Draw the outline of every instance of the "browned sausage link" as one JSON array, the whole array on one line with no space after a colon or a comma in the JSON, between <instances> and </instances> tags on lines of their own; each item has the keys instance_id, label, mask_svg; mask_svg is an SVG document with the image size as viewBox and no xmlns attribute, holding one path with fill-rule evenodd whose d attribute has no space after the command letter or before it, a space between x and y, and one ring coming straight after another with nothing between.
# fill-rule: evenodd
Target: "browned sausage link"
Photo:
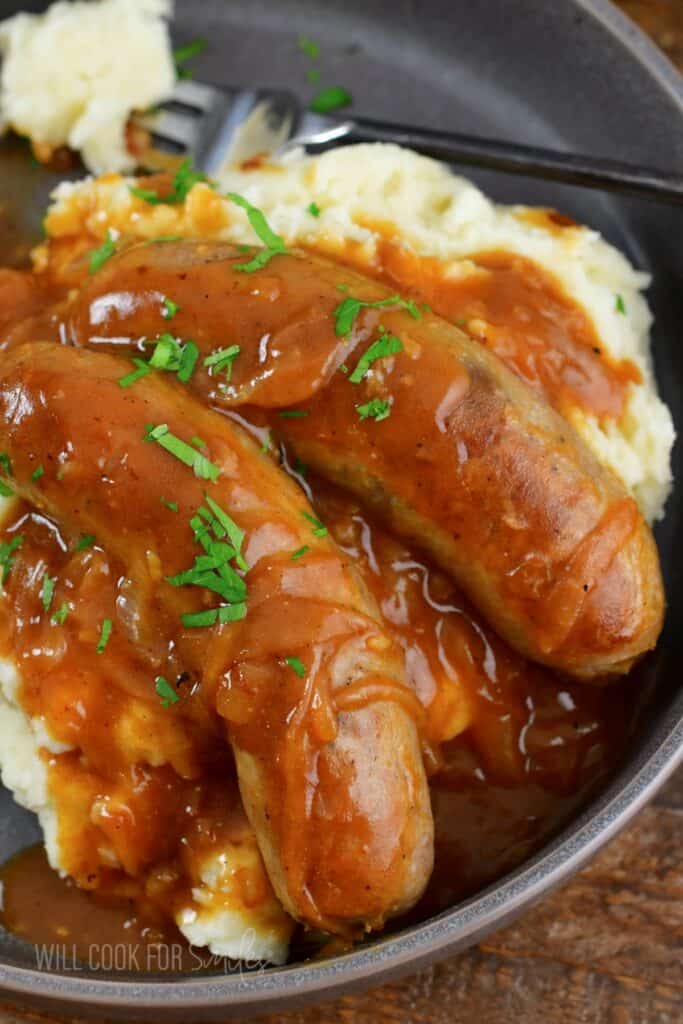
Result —
<instances>
[{"instance_id":1,"label":"browned sausage link","mask_svg":"<svg viewBox=\"0 0 683 1024\"><path fill-rule=\"evenodd\" d=\"M159 333L164 295L180 305L172 325L177 336L194 338L204 354L239 343L230 383L209 368L195 373L191 385L211 403L223 407L247 404L267 410L270 423L303 460L359 495L402 533L420 542L456 580L511 646L531 658L582 679L624 673L640 655L654 646L661 628L664 603L658 557L653 538L635 504L613 474L599 463L566 422L480 345L427 311L417 320L397 306L360 310L348 340L336 336L334 312L345 295L375 302L391 296L386 288L329 261L298 255L277 255L263 270L250 274L234 270L245 256L226 246L185 243L136 246L114 259L88 285L72 311L67 330L77 345L136 344ZM362 353L378 335L379 325L399 338L403 350L375 362L360 384L349 381ZM390 415L381 421L361 417L358 409L374 399L389 403ZM296 404L308 415L285 419L274 410Z\"/></svg>"},{"instance_id":2,"label":"browned sausage link","mask_svg":"<svg viewBox=\"0 0 683 1024\"><path fill-rule=\"evenodd\" d=\"M187 668L229 724L243 799L277 894L292 915L316 927L343 932L351 925L373 926L416 901L428 879L432 862L432 824L428 793L414 720L418 701L404 684L400 659L354 569L329 538L309 520L312 512L302 492L238 429L173 383L151 375L128 390L118 386L128 363L107 355L35 342L6 355L0 370L1 443L11 459L17 491L77 536L90 533L125 566L139 600L138 617L152 617L157 629L173 639L178 664L158 667L161 674ZM205 628L183 628L179 615L219 605L221 600L203 586L172 586L164 579L189 568L201 548L195 543L189 521L206 501L207 494L244 530L248 613L244 621ZM197 477L193 470L153 440L144 441L146 424L167 424L171 433L188 443L197 434L202 453L222 472L215 482ZM38 464L45 468L38 482L31 479ZM177 502L177 512L168 511L162 500ZM114 629L126 629L126 622L115 620Z\"/></svg>"}]
</instances>

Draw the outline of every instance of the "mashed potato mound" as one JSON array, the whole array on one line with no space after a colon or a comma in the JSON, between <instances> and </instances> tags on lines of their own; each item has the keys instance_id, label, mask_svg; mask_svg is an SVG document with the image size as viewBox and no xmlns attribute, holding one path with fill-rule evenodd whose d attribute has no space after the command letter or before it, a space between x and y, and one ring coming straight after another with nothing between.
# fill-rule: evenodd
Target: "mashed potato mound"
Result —
<instances>
[{"instance_id":1,"label":"mashed potato mound","mask_svg":"<svg viewBox=\"0 0 683 1024\"><path fill-rule=\"evenodd\" d=\"M136 162L125 146L125 127L131 111L152 106L170 94L176 78L166 18L172 14L172 0L109 0L64 2L54 3L43 16L21 13L0 23L0 50L4 57L0 79L0 127L11 127L37 144L52 148L65 145L80 152L87 167L94 172L132 169Z\"/></svg>"},{"instance_id":2,"label":"mashed potato mound","mask_svg":"<svg viewBox=\"0 0 683 1024\"><path fill-rule=\"evenodd\" d=\"M177 927L193 947L206 947L213 955L266 963L282 964L286 962L293 923L275 896L268 881L255 838L245 820L245 825L201 855L185 855L187 892L175 913ZM51 769L46 755L58 756L73 749L51 735L47 722L41 717L31 717L21 704L22 680L15 659L3 656L0 660L0 782L11 792L17 803L38 815L49 865L63 877L70 873L70 851L62 836L70 836L74 825L87 829L91 823L91 816L73 819L72 794L51 786ZM143 720L127 725L134 742L118 741L132 763L160 763L152 745L143 743L152 735L149 725ZM170 749L176 745L159 737L158 727L169 729L164 715L155 716L156 747ZM103 839L99 854L103 865L118 866L115 852ZM15 506L15 500L0 498L0 524L8 517ZM0 593L0 615L8 614ZM131 711L139 711L143 702L132 703ZM146 881L151 884L152 871Z\"/></svg>"},{"instance_id":3,"label":"mashed potato mound","mask_svg":"<svg viewBox=\"0 0 683 1024\"><path fill-rule=\"evenodd\" d=\"M469 257L481 252L503 250L535 261L588 316L607 355L616 361L630 359L640 370L642 383L630 383L624 415L617 421L601 421L578 406L565 413L599 458L620 476L650 522L661 517L671 484L670 455L675 436L671 415L657 393L650 356L651 315L643 293L650 279L636 270L621 253L588 227L547 222L530 208L496 205L466 179L454 175L445 165L393 145L369 144L343 147L312 158L295 151L278 164L230 169L221 175L220 189L239 192L264 211L270 224L291 245L301 245L332 255L342 252L360 267L372 268L381 244L388 239L412 252L442 264L444 277L477 272ZM183 205L149 205L130 194L129 182L115 175L58 187L45 226L53 239L86 233L101 241L109 227L128 237L178 236L250 243L257 241L243 210L204 183L195 186Z\"/></svg>"}]
</instances>

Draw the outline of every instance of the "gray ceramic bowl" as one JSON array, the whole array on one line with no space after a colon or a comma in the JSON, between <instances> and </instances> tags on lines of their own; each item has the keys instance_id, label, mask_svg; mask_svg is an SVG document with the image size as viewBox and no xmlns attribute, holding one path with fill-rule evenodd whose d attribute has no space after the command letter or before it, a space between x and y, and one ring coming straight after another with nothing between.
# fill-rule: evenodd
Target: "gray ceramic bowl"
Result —
<instances>
[{"instance_id":1,"label":"gray ceramic bowl","mask_svg":"<svg viewBox=\"0 0 683 1024\"><path fill-rule=\"evenodd\" d=\"M220 83L302 86L305 66L295 44L300 32L312 35L322 43L329 78L352 87L358 111L405 122L446 127L679 169L683 168L683 82L650 43L605 0L476 0L262 0L258 4L240 0L178 0L174 32L182 42L203 34L212 42L197 64L197 76ZM670 603L666 632L648 670L654 693L629 755L606 789L539 854L486 891L440 915L338 958L241 975L133 980L82 974L38 973L30 948L0 934L0 991L21 1003L115 1018L205 1019L284 1009L384 981L465 947L501 925L575 871L641 807L681 759L683 751L683 693L678 685L682 666L683 594L677 544L683 496L680 483L669 503L666 521L657 529ZM597 228L655 276L651 299L656 314L655 355L660 386L679 424L683 418L683 353L679 342L683 317L683 212L539 183L481 175L475 179L498 199L554 205ZM0 861L38 836L34 823L0 791ZM46 197L12 180L0 156L0 198L20 197L37 224ZM0 14L47 5L0 3ZM678 449L674 467L679 480L683 470Z\"/></svg>"}]
</instances>

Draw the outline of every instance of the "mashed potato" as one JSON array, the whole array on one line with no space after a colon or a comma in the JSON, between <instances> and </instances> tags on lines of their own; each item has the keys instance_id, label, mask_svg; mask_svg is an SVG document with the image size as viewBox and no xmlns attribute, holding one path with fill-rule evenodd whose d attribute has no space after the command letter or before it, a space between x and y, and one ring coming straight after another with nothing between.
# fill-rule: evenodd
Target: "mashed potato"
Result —
<instances>
[{"instance_id":1,"label":"mashed potato","mask_svg":"<svg viewBox=\"0 0 683 1024\"><path fill-rule=\"evenodd\" d=\"M176 77L166 19L172 14L172 0L109 0L65 2L61 0L41 16L20 13L0 24L0 50L4 57L0 79L0 126L11 127L34 143L52 149L64 145L81 152L86 166L94 172L131 169L136 163L125 145L125 127L131 111L153 105L171 94Z\"/></svg>"},{"instance_id":2,"label":"mashed potato","mask_svg":"<svg viewBox=\"0 0 683 1024\"><path fill-rule=\"evenodd\" d=\"M268 884L254 837L250 835L233 844L225 843L222 849L198 865L196 883L189 888L187 900L174 915L180 931L194 947L207 947L213 955L281 964L286 962L292 923L279 904ZM16 667L9 659L0 659L0 780L19 804L37 815L43 834L46 851L51 867L63 876L69 873L60 842L60 827L63 809L50 788L48 767L43 757L46 752L58 754L68 749L48 735L43 722L29 718L22 708L18 697L19 679ZM240 890L249 879L251 903L246 906Z\"/></svg>"},{"instance_id":3,"label":"mashed potato","mask_svg":"<svg viewBox=\"0 0 683 1024\"><path fill-rule=\"evenodd\" d=\"M213 955L281 964L286 961L293 924L275 896L266 875L255 838L245 819L244 826L233 829L230 837L203 853L185 849L186 893L175 913L176 925L194 947L207 947ZM78 810L74 818L81 790L87 794L87 786L74 777L70 793L51 786L51 769L46 756L65 754L72 749L52 736L44 718L30 717L21 704L21 677L14 661L4 656L0 661L0 780L18 803L38 815L50 866L63 876L70 874L69 845L61 842L65 833L71 837L73 829L86 830L91 827L96 804L88 795L84 811ZM149 739L154 733L157 747L173 749L173 742L165 743L142 717L128 714L126 747L131 762L159 763ZM103 838L98 850L101 864L119 866L114 848ZM14 501L0 498L0 521L10 514ZM166 716L157 714L155 725L167 728ZM153 871L143 880L147 886L153 884ZM0 615L6 613L0 596ZM130 709L141 710L142 701Z\"/></svg>"},{"instance_id":4,"label":"mashed potato","mask_svg":"<svg viewBox=\"0 0 683 1024\"><path fill-rule=\"evenodd\" d=\"M495 205L476 187L441 164L394 145L373 144L339 148L316 158L294 153L278 164L226 171L219 182L222 189L240 192L265 212L270 223L289 243L303 245L333 255L341 250L358 265L372 267L381 244L388 236L406 249L439 265L444 278L478 272L468 257L481 252L502 250L533 260L555 279L566 296L581 308L592 323L605 353L614 360L631 360L640 370L642 382L629 384L625 411L619 420L599 420L578 406L565 413L601 460L613 468L633 494L650 522L661 517L671 484L670 454L675 435L670 413L657 394L649 351L650 312L643 294L649 276L639 272L596 232L582 226L551 223L528 208ZM98 180L62 185L57 190L45 226L54 239L85 232L101 240L109 227L127 236L143 238L170 235L252 243L256 240L243 211L205 184L196 185L184 204L151 206L132 196L126 180L112 174Z\"/></svg>"}]
</instances>

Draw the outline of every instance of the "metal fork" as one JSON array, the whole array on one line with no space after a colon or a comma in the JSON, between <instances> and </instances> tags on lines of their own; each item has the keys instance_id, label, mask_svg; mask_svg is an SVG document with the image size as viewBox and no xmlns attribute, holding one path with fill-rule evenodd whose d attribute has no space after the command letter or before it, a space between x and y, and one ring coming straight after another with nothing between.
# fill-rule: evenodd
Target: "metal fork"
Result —
<instances>
[{"instance_id":1,"label":"metal fork","mask_svg":"<svg viewBox=\"0 0 683 1024\"><path fill-rule=\"evenodd\" d=\"M136 122L151 132L157 145L192 155L195 165L214 178L224 167L263 154L280 155L296 146L317 152L339 142L392 142L445 161L683 205L683 175L600 158L553 151L511 143L354 117L339 118L304 110L296 97L287 91L222 89L192 80L178 80L172 98L154 113L136 116Z\"/></svg>"}]
</instances>

